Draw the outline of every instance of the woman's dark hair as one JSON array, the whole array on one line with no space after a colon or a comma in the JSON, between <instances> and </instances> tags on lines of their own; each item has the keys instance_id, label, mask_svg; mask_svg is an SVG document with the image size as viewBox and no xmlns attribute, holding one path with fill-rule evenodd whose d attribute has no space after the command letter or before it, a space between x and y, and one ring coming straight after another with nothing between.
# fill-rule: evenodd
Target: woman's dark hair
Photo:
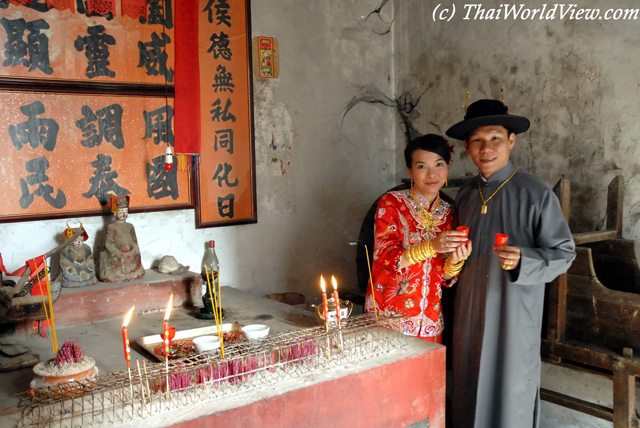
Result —
<instances>
[{"instance_id":1,"label":"woman's dark hair","mask_svg":"<svg viewBox=\"0 0 640 428\"><path fill-rule=\"evenodd\" d=\"M407 145L404 151L405 160L407 168L412 168L413 153L419 149L435 153L442 157L447 164L450 164L452 151L446 139L441 136L433 134L427 134L422 136L412 139Z\"/></svg>"}]
</instances>

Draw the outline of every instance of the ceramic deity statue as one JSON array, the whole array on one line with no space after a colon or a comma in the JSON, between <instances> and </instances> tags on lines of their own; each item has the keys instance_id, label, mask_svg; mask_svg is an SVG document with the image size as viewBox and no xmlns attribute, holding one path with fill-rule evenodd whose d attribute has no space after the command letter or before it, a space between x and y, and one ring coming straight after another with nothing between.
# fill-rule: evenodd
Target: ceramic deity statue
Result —
<instances>
[{"instance_id":1,"label":"ceramic deity statue","mask_svg":"<svg viewBox=\"0 0 640 428\"><path fill-rule=\"evenodd\" d=\"M100 254L99 279L104 282L117 282L128 281L140 278L145 275L145 270L141 263L141 255L136 235L134 226L126 221L128 214L130 197L128 195L120 197L111 197L111 208L116 220L107 225L106 232L105 246Z\"/></svg>"},{"instance_id":2,"label":"ceramic deity statue","mask_svg":"<svg viewBox=\"0 0 640 428\"><path fill-rule=\"evenodd\" d=\"M74 239L72 243L61 250L60 257L60 266L62 277L62 287L78 287L92 285L96 284L98 281L96 277L95 266L91 248L83 242L88 239L88 235L83 227L73 229L68 226L63 235L66 239L70 239L76 232L81 231L81 235Z\"/></svg>"}]
</instances>

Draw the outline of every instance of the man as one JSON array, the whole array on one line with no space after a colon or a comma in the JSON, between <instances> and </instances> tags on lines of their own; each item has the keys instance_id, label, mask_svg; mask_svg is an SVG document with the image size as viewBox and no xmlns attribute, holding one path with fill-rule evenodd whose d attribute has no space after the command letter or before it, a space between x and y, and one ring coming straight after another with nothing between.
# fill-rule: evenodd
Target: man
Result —
<instances>
[{"instance_id":1,"label":"man","mask_svg":"<svg viewBox=\"0 0 640 428\"><path fill-rule=\"evenodd\" d=\"M447 136L464 141L465 149L479 170L479 175L462 185L456 200L460 225L468 226L474 248L460 276L455 297L452 348L453 357L452 426L456 428L523 428L538 427L539 418L540 348L544 293L544 285L567 270L575 256L575 245L556 196L549 188L531 175L515 170L509 158L518 134L529 129L529 120L525 117L509 115L503 102L493 100L479 100L468 107L466 117L447 131ZM499 233L508 235L507 245L494 246L494 236ZM457 242L464 238L451 237Z\"/></svg>"}]
</instances>

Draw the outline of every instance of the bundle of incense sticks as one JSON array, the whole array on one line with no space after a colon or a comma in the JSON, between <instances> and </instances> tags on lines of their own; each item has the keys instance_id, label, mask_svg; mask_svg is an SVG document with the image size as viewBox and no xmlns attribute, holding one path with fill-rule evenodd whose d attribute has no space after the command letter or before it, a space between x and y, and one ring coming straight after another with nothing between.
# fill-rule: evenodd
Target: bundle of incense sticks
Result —
<instances>
[{"instance_id":1,"label":"bundle of incense sticks","mask_svg":"<svg viewBox=\"0 0 640 428\"><path fill-rule=\"evenodd\" d=\"M48 302L48 309L45 300L45 294L42 289L42 284L36 259L33 259L34 265L36 270L35 274L38 280L38 285L40 288L45 316L50 332L49 336L52 344L52 348L54 356L58 352L57 337L55 327L55 322L53 312L51 290L46 260L46 256L42 258L44 266L43 265Z\"/></svg>"},{"instance_id":2,"label":"bundle of incense sticks","mask_svg":"<svg viewBox=\"0 0 640 428\"><path fill-rule=\"evenodd\" d=\"M208 288L210 296L212 300L212 308L213 312L219 339L221 352L221 357L224 358L224 338L221 326L222 318L222 312L220 288L220 273L218 269L218 273L217 290L216 287L216 283L214 275L213 266L211 268L211 275L210 277L209 272L205 265L205 272L207 279ZM215 293L212 292L211 282L213 279L213 286Z\"/></svg>"}]
</instances>

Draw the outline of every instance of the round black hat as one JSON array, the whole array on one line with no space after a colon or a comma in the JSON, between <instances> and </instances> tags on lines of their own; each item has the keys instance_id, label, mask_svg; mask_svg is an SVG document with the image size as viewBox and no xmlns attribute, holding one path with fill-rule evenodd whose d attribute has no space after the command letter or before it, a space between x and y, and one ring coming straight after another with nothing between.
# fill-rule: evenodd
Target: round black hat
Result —
<instances>
[{"instance_id":1,"label":"round black hat","mask_svg":"<svg viewBox=\"0 0 640 428\"><path fill-rule=\"evenodd\" d=\"M516 134L521 133L529 129L530 123L529 119L521 116L510 115L508 112L508 107L498 100L493 100L483 99L470 104L465 115L464 120L452 126L446 131L446 135L457 140L464 140L469 132L484 126L501 125Z\"/></svg>"}]
</instances>

